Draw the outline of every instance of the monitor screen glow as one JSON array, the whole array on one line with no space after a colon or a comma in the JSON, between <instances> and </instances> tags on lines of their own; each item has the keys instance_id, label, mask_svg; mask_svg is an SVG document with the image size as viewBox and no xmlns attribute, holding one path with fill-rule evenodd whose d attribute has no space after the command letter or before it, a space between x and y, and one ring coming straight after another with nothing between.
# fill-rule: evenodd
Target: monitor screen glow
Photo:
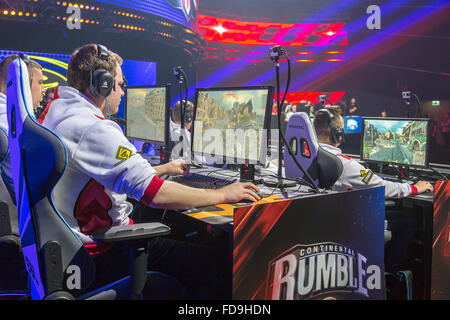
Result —
<instances>
[{"instance_id":1,"label":"monitor screen glow","mask_svg":"<svg viewBox=\"0 0 450 320\"><path fill-rule=\"evenodd\" d=\"M430 134L429 129L429 119L423 119L372 118L363 118L363 128L361 154L361 160L412 166L426 167L428 164Z\"/></svg>"},{"instance_id":2,"label":"monitor screen glow","mask_svg":"<svg viewBox=\"0 0 450 320\"><path fill-rule=\"evenodd\" d=\"M212 155L222 158L228 163L234 160L255 164L264 162L266 149L266 130L273 98L273 88L269 86L255 87L217 88L196 89L194 133L192 151L198 155Z\"/></svg>"},{"instance_id":3,"label":"monitor screen glow","mask_svg":"<svg viewBox=\"0 0 450 320\"><path fill-rule=\"evenodd\" d=\"M128 138L155 143L164 144L166 140L165 134L167 111L167 88L164 86L138 86L136 87L128 87L126 95L125 108L125 115L126 119L125 134Z\"/></svg>"}]
</instances>

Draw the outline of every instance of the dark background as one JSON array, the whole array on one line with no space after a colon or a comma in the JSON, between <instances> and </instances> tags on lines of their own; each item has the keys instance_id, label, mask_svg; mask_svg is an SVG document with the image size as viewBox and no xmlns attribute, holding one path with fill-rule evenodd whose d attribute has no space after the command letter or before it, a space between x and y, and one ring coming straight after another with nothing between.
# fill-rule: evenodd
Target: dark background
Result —
<instances>
[{"instance_id":1,"label":"dark background","mask_svg":"<svg viewBox=\"0 0 450 320\"><path fill-rule=\"evenodd\" d=\"M357 21L361 22L357 31L348 31L348 45L344 47L344 64L336 64L336 70L325 71L313 81L304 83L302 77L312 68L319 67L320 61L311 65L292 63L291 91L302 92L329 91L346 91L343 101L347 102L354 96L360 106L360 116L378 116L383 108L387 108L389 116L406 117L408 113L414 117L416 112L416 102L412 102L409 111L401 97L401 90L413 91L420 99L424 114L433 119L435 126L434 146L432 151L431 163L449 164L450 151L443 138L441 122L450 110L450 6L446 0L377 1L361 0L334 1L330 0L281 0L276 1L262 0L198 0L199 14L244 21L291 23L318 22L322 23L345 22L347 26ZM56 15L68 15L52 0L26 1L0 1L0 49L5 49L69 54L76 48L86 43L100 42L126 59L153 61L157 62L157 83L173 83L172 97L177 100L178 86L173 74L173 66L182 65L186 72L190 89L190 99L193 99L193 90L198 83L208 86L241 86L263 74L269 73L260 85L268 84L275 85L275 71L268 54L263 56L264 61L235 65L224 58L208 59L208 47L231 48L240 46L208 43L198 34L190 35L191 44L184 42L185 34L181 25L174 33L172 38L158 37L155 25L149 26L145 32L130 32L110 27L113 22L121 23L117 17L109 12L113 9L122 9L108 1L78 1L78 3L93 4L101 8L101 15L95 17L102 22L99 26L83 26L82 30L68 30L65 24L56 22ZM381 30L368 30L365 26L366 8L373 3L381 7ZM33 10L38 13L37 19L21 19L4 15L3 11L12 7ZM385 41L351 55L352 47L373 36L384 37ZM126 8L127 12L139 14L146 18L143 24L150 24L150 14ZM427 10L425 14L403 22L404 17L421 10ZM282 65L281 86L284 91L287 75L286 66ZM431 106L431 100L440 100L440 106ZM297 47L292 50L309 50ZM392 10L393 14L384 14ZM214 81L208 81L214 75ZM397 23L401 25L390 28Z\"/></svg>"}]
</instances>

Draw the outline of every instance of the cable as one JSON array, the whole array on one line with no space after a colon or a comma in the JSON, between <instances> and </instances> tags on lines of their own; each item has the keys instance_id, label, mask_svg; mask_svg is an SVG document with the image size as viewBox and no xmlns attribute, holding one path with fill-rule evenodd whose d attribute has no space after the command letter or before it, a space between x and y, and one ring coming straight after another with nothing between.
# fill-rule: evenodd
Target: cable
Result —
<instances>
[{"instance_id":1,"label":"cable","mask_svg":"<svg viewBox=\"0 0 450 320\"><path fill-rule=\"evenodd\" d=\"M278 57L274 59L272 58L276 63L277 79L277 113L279 132L279 137L281 137L286 148L296 164L300 169L313 187L313 189L316 193L320 193L319 189L316 185L314 181L298 160L286 139L281 129L281 105L283 105L286 98L290 83L291 67L291 63L289 58L287 54L281 49L281 55L285 55L287 59L288 65L288 78L286 87L282 102L279 105L279 98L280 94L279 85L279 62ZM278 179L283 179L280 170L281 165L282 167L281 158L281 144L279 148L279 160ZM279 145L281 142L279 140Z\"/></svg>"},{"instance_id":2,"label":"cable","mask_svg":"<svg viewBox=\"0 0 450 320\"><path fill-rule=\"evenodd\" d=\"M408 278L405 272L403 271L399 271L397 272L403 274L403 275L405 278L406 287L407 291L407 300L411 300L412 296L411 298L412 292L412 288L410 289L408 281Z\"/></svg>"},{"instance_id":3,"label":"cable","mask_svg":"<svg viewBox=\"0 0 450 320\"><path fill-rule=\"evenodd\" d=\"M433 167L429 166L428 168L432 170L434 172L438 174L446 181L448 181L448 180L447 176L446 176L435 169Z\"/></svg>"},{"instance_id":4,"label":"cable","mask_svg":"<svg viewBox=\"0 0 450 320\"><path fill-rule=\"evenodd\" d=\"M420 100L416 94L415 93L411 93L411 94L416 100L417 104L417 108L416 117L422 117L422 109Z\"/></svg>"},{"instance_id":5,"label":"cable","mask_svg":"<svg viewBox=\"0 0 450 320\"><path fill-rule=\"evenodd\" d=\"M165 209L161 217L161 218L160 222L163 223L164 223L164 219L167 211L167 208L165 208Z\"/></svg>"},{"instance_id":6,"label":"cable","mask_svg":"<svg viewBox=\"0 0 450 320\"><path fill-rule=\"evenodd\" d=\"M110 113L110 109L108 99L106 96L106 101L108 113L108 119L111 120Z\"/></svg>"}]
</instances>

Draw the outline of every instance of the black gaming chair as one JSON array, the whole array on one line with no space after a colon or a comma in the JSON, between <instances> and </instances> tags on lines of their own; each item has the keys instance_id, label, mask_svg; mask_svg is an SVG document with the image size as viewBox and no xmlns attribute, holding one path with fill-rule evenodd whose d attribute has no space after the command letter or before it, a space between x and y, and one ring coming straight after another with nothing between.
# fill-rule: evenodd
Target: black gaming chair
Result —
<instances>
[{"instance_id":1,"label":"black gaming chair","mask_svg":"<svg viewBox=\"0 0 450 320\"><path fill-rule=\"evenodd\" d=\"M4 244L8 243L12 245L20 247L20 242L18 230L17 215L14 193L9 186L9 183L0 168L1 179L0 182L0 244ZM0 128L0 167L9 153L8 138L7 134L4 130Z\"/></svg>"},{"instance_id":2,"label":"black gaming chair","mask_svg":"<svg viewBox=\"0 0 450 320\"><path fill-rule=\"evenodd\" d=\"M10 155L19 221L19 231L26 268L31 279L31 295L33 299L133 299L141 297L142 290L148 278L147 271L147 241L152 237L165 235L170 232L170 228L160 223L149 223L114 227L94 235L96 240L107 242L127 241L133 252L131 275L94 291L87 292L87 288L94 281L96 271L93 260L81 241L72 231L54 206L52 199L52 190L62 175L67 163L67 152L64 145L57 135L36 122L32 115L31 96L25 63L20 59L16 59L11 64L8 72L7 105L9 128L9 137Z\"/></svg>"},{"instance_id":3,"label":"black gaming chair","mask_svg":"<svg viewBox=\"0 0 450 320\"><path fill-rule=\"evenodd\" d=\"M296 112L289 119L286 130L286 140L290 145L299 161L314 181L316 185L320 188L330 189L338 179L344 169L341 162L335 155L328 152L321 148L318 142L313 125L308 115L304 112ZM285 174L287 178L295 178L299 177L304 178L304 174L297 165L287 149L285 147L284 153Z\"/></svg>"},{"instance_id":4,"label":"black gaming chair","mask_svg":"<svg viewBox=\"0 0 450 320\"><path fill-rule=\"evenodd\" d=\"M27 278L22 253L18 229L17 212L15 201L14 193L10 186L10 182L4 174L2 165L9 153L8 138L6 132L0 128L0 172L1 176L0 183L0 299L12 299L28 296L27 285Z\"/></svg>"}]
</instances>

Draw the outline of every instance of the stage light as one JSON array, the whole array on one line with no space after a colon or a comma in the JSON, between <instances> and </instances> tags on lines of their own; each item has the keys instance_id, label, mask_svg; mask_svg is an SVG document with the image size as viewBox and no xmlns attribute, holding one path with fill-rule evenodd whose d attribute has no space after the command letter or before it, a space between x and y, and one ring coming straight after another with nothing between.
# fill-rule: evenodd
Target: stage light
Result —
<instances>
[{"instance_id":1,"label":"stage light","mask_svg":"<svg viewBox=\"0 0 450 320\"><path fill-rule=\"evenodd\" d=\"M336 62L343 61L343 59L325 59L325 61L330 62Z\"/></svg>"},{"instance_id":2,"label":"stage light","mask_svg":"<svg viewBox=\"0 0 450 320\"><path fill-rule=\"evenodd\" d=\"M6 10L4 10L3 13L4 15L8 15L8 11Z\"/></svg>"},{"instance_id":3,"label":"stage light","mask_svg":"<svg viewBox=\"0 0 450 320\"><path fill-rule=\"evenodd\" d=\"M38 15L35 13L33 13L32 16L35 17Z\"/></svg>"},{"instance_id":4,"label":"stage light","mask_svg":"<svg viewBox=\"0 0 450 320\"><path fill-rule=\"evenodd\" d=\"M296 60L296 62L314 62L314 60L312 59L298 59L300 60Z\"/></svg>"},{"instance_id":5,"label":"stage light","mask_svg":"<svg viewBox=\"0 0 450 320\"><path fill-rule=\"evenodd\" d=\"M222 35L223 33L227 31L227 29L225 29L220 23L220 25L213 27L210 28L214 30L217 32Z\"/></svg>"},{"instance_id":6,"label":"stage light","mask_svg":"<svg viewBox=\"0 0 450 320\"><path fill-rule=\"evenodd\" d=\"M342 51L328 51L324 53L328 54L340 54L344 52Z\"/></svg>"},{"instance_id":7,"label":"stage light","mask_svg":"<svg viewBox=\"0 0 450 320\"><path fill-rule=\"evenodd\" d=\"M18 16L22 16L23 14L23 12L19 12L18 15Z\"/></svg>"},{"instance_id":8,"label":"stage light","mask_svg":"<svg viewBox=\"0 0 450 320\"><path fill-rule=\"evenodd\" d=\"M304 52L296 52L296 55L304 55L313 54L313 52L308 52L302 51Z\"/></svg>"},{"instance_id":9,"label":"stage light","mask_svg":"<svg viewBox=\"0 0 450 320\"><path fill-rule=\"evenodd\" d=\"M332 31L329 31L324 34L327 35L331 37L332 36L336 34L336 33Z\"/></svg>"},{"instance_id":10,"label":"stage light","mask_svg":"<svg viewBox=\"0 0 450 320\"><path fill-rule=\"evenodd\" d=\"M11 15L13 15L13 16L17 13L15 11L11 11Z\"/></svg>"}]
</instances>

